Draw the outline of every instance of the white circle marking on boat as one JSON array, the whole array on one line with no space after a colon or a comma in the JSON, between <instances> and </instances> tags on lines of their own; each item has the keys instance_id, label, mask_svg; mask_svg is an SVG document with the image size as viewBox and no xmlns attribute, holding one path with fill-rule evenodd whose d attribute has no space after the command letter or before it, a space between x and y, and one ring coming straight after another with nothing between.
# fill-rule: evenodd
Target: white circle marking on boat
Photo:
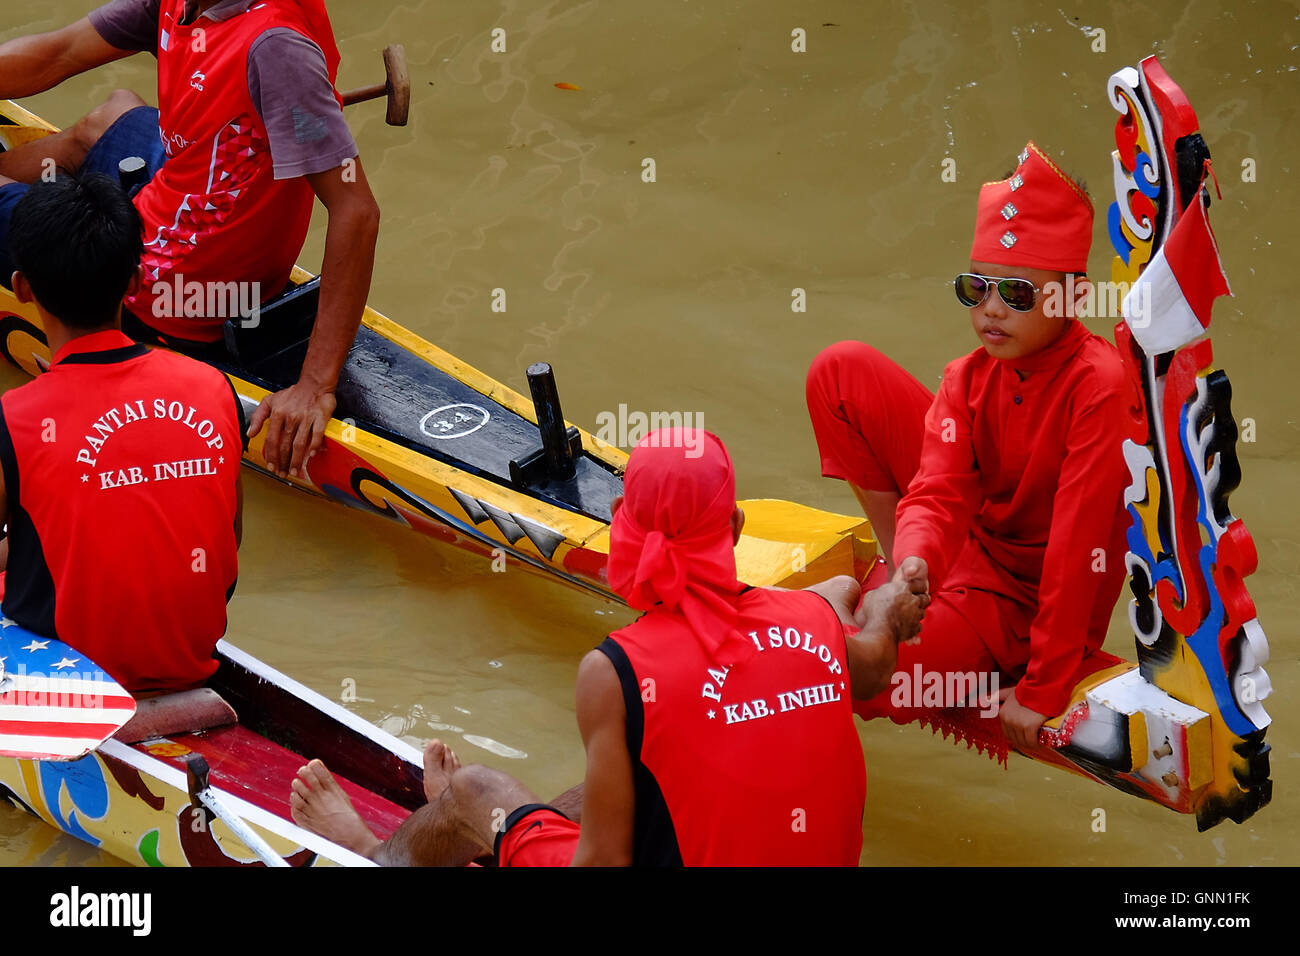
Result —
<instances>
[{"instance_id":1,"label":"white circle marking on boat","mask_svg":"<svg viewBox=\"0 0 1300 956\"><path fill-rule=\"evenodd\" d=\"M420 431L428 437L438 439L452 439L464 437L483 427L490 419L490 412L475 405L466 403L457 403L440 407L427 413L420 421Z\"/></svg>"}]
</instances>

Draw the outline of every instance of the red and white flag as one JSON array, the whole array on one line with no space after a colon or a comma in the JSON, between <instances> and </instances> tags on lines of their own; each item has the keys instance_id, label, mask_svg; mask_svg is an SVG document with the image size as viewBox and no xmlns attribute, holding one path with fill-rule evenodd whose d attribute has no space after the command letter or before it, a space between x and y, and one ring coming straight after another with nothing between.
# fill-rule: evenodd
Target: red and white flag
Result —
<instances>
[{"instance_id":1,"label":"red and white flag","mask_svg":"<svg viewBox=\"0 0 1300 956\"><path fill-rule=\"evenodd\" d=\"M1167 240L1126 295L1122 307L1125 319L1137 341L1149 356L1174 350L1200 337L1208 329L1214 300L1221 295L1231 294L1199 190Z\"/></svg>"},{"instance_id":2,"label":"red and white flag","mask_svg":"<svg viewBox=\"0 0 1300 956\"><path fill-rule=\"evenodd\" d=\"M131 695L92 662L57 640L38 638L7 619L0 622L0 756L34 759L76 759L90 752L119 729L134 713L136 704Z\"/></svg>"}]
</instances>

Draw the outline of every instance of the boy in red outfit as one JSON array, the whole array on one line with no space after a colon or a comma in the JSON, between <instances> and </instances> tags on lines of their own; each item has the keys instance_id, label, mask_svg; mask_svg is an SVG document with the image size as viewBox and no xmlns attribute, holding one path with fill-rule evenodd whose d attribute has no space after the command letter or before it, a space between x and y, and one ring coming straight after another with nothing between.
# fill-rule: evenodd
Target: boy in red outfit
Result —
<instances>
[{"instance_id":1,"label":"boy in red outfit","mask_svg":"<svg viewBox=\"0 0 1300 956\"><path fill-rule=\"evenodd\" d=\"M1121 448L1135 400L1115 348L1073 319L1083 302L1094 211L1086 194L1030 141L1011 177L981 187L970 269L954 282L982 347L947 366L937 397L886 357L861 342L841 342L820 353L809 372L806 396L826 476L850 481L877 533L891 569L913 555L926 563L933 600L918 641L900 647L893 690L854 705L859 717L889 716L901 724L920 716L916 692L899 692L920 674L995 673L1018 682L999 710L1007 740L1022 750L1034 746L1043 721L1064 711L1085 658L1100 647L1124 577L1125 527L1122 493L1128 479Z\"/></svg>"}]
</instances>

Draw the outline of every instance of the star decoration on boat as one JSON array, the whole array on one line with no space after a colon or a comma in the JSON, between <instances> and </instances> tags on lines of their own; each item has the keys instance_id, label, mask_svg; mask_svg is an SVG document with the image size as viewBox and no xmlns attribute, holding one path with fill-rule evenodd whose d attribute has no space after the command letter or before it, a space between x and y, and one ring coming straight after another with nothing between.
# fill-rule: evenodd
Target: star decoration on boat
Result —
<instances>
[{"instance_id":1,"label":"star decoration on boat","mask_svg":"<svg viewBox=\"0 0 1300 956\"><path fill-rule=\"evenodd\" d=\"M33 653L38 650L48 649L49 640L43 641L34 640L31 642L22 648L22 649Z\"/></svg>"},{"instance_id":2,"label":"star decoration on boat","mask_svg":"<svg viewBox=\"0 0 1300 956\"><path fill-rule=\"evenodd\" d=\"M715 719L716 715L714 710L708 710L707 715L708 719Z\"/></svg>"},{"instance_id":3,"label":"star decoration on boat","mask_svg":"<svg viewBox=\"0 0 1300 956\"><path fill-rule=\"evenodd\" d=\"M0 628L6 629L12 626L16 626L16 622L6 617L0 619Z\"/></svg>"},{"instance_id":4,"label":"star decoration on boat","mask_svg":"<svg viewBox=\"0 0 1300 956\"><path fill-rule=\"evenodd\" d=\"M60 670L70 668L79 662L80 659L70 659L65 656L60 661L53 665L52 665L55 670Z\"/></svg>"}]
</instances>

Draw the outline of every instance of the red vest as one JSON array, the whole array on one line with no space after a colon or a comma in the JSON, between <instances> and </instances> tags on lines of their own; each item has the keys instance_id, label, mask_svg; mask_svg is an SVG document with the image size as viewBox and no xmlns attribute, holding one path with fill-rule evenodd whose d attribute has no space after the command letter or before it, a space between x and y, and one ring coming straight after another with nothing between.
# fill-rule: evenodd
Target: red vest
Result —
<instances>
[{"instance_id":1,"label":"red vest","mask_svg":"<svg viewBox=\"0 0 1300 956\"><path fill-rule=\"evenodd\" d=\"M620 676L627 712L628 741L636 782L635 864L735 865L857 865L861 852L866 767L851 708L843 625L827 602L813 593L749 589L739 597L740 628L760 650L752 659L725 670L711 661L681 620L651 611L628 627L615 632L601 646Z\"/></svg>"},{"instance_id":2,"label":"red vest","mask_svg":"<svg viewBox=\"0 0 1300 956\"><path fill-rule=\"evenodd\" d=\"M231 318L229 303L241 300L225 291L211 298L223 315L193 315L208 298L206 288L201 299L185 291L190 283L259 283L261 300L277 295L285 286L308 229L315 194L304 177L275 180L266 130L247 89L248 49L261 34L274 27L287 27L315 39L293 0L265 0L222 22L199 17L190 25L181 25L185 0L162 0L159 16L158 62L160 129L168 160L134 200L145 226L145 286L126 304L138 318L165 334L199 340L219 340L224 318ZM252 299L250 286L243 301Z\"/></svg>"},{"instance_id":3,"label":"red vest","mask_svg":"<svg viewBox=\"0 0 1300 956\"><path fill-rule=\"evenodd\" d=\"M64 641L94 660L128 690L181 689L202 683L217 668L211 652L226 628L226 602L236 582L236 483L241 454L240 414L229 382L215 369L164 351L149 351L114 330L77 338L60 350L50 371L0 397L0 452L9 509L10 549L3 613L29 630Z\"/></svg>"}]
</instances>

